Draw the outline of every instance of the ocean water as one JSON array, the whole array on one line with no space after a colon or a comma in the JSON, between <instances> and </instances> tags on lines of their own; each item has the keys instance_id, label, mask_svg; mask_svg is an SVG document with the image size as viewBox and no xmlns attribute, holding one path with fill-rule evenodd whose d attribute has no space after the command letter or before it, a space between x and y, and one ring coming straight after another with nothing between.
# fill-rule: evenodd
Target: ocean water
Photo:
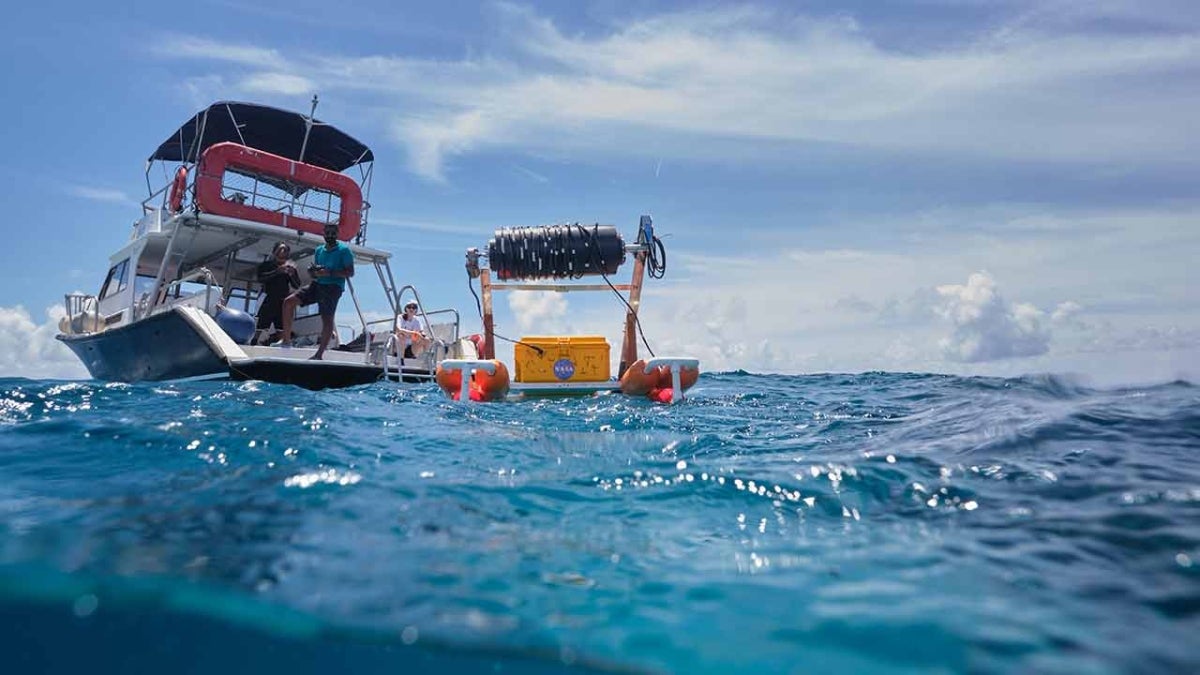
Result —
<instances>
[{"instance_id":1,"label":"ocean water","mask_svg":"<svg viewBox=\"0 0 1200 675\"><path fill-rule=\"evenodd\" d=\"M1184 383L1098 391L1056 377L999 379L897 374L779 376L706 373L687 401L675 408L614 396L478 405L450 403L432 386L377 385L325 393L259 383L207 382L134 385L0 379L0 655L4 672L755 672L1196 672L1200 667L1200 387Z\"/></svg>"}]
</instances>

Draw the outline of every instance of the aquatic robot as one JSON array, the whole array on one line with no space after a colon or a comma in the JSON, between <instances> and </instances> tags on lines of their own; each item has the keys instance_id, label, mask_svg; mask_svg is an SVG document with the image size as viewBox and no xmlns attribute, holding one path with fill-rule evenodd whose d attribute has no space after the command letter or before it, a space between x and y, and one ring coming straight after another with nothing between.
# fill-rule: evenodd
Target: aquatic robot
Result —
<instances>
[{"instance_id":1,"label":"aquatic robot","mask_svg":"<svg viewBox=\"0 0 1200 675\"><path fill-rule=\"evenodd\" d=\"M475 357L441 360L435 375L440 388L455 401L496 401L533 396L582 395L611 391L664 403L678 403L699 378L699 360L691 357L656 356L645 339L638 316L644 277L663 278L666 267L666 249L655 234L651 216L641 216L635 242L627 245L615 226L580 223L498 229L483 251L473 247L466 251L466 269L473 294L476 279L481 287L478 296L483 333L469 338ZM617 375L612 377L609 344L602 335L538 335L512 340L494 332L493 293L514 290L529 290L559 292L612 292L625 308L624 330ZM502 339L515 343L513 369L495 358L495 340ZM633 261L632 277L629 284L615 284L609 279L631 256ZM600 276L604 284L580 283L581 278ZM651 358L639 358L638 335Z\"/></svg>"}]
</instances>

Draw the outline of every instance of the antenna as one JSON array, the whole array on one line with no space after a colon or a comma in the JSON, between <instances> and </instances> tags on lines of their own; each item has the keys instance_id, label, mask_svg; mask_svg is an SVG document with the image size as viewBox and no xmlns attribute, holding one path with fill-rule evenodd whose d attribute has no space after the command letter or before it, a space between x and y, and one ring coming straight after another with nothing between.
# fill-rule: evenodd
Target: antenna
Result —
<instances>
[{"instance_id":1,"label":"antenna","mask_svg":"<svg viewBox=\"0 0 1200 675\"><path fill-rule=\"evenodd\" d=\"M314 93L312 100L310 115L306 117L305 121L306 125L305 129L305 133L298 159L298 161L303 162L307 144L312 127L316 108L318 104L318 95Z\"/></svg>"}]
</instances>

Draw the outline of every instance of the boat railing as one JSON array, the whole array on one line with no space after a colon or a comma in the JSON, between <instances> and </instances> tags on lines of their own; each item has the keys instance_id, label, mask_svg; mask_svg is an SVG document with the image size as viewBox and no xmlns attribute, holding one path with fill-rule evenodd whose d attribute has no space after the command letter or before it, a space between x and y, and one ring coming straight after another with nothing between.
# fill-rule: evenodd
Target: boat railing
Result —
<instances>
[{"instance_id":1,"label":"boat railing","mask_svg":"<svg viewBox=\"0 0 1200 675\"><path fill-rule=\"evenodd\" d=\"M437 344L441 347L446 348L458 339L460 321L459 312L451 308L425 312L425 305L421 300L416 288L410 284L400 288L396 294L396 306L399 310L403 305L402 300L405 295L406 291L411 293L419 308L418 313L427 335ZM453 317L453 322L447 325L453 325L453 333L448 340L441 337L434 329L429 317L450 313Z\"/></svg>"},{"instance_id":2,"label":"boat railing","mask_svg":"<svg viewBox=\"0 0 1200 675\"><path fill-rule=\"evenodd\" d=\"M390 345L394 339L394 334L391 329L395 324L395 319L384 318L364 323L365 336L364 351L370 358L374 359L376 355L375 353L381 343L387 341ZM376 331L371 329L376 326L380 327L378 333L382 334L386 331L389 336L386 340L380 341L375 341Z\"/></svg>"},{"instance_id":3,"label":"boat railing","mask_svg":"<svg viewBox=\"0 0 1200 675\"><path fill-rule=\"evenodd\" d=\"M60 323L60 331L65 334L78 334L99 332L103 326L103 322L100 317L98 300L95 295L80 293L69 293L64 296L64 306L66 315Z\"/></svg>"},{"instance_id":4,"label":"boat railing","mask_svg":"<svg viewBox=\"0 0 1200 675\"><path fill-rule=\"evenodd\" d=\"M402 366L401 359L397 359L394 372L391 366L390 356L396 349L397 336L392 331L385 342L381 352L379 361L382 367L382 375L383 379L388 380L394 378L398 381L402 379Z\"/></svg>"},{"instance_id":5,"label":"boat railing","mask_svg":"<svg viewBox=\"0 0 1200 675\"><path fill-rule=\"evenodd\" d=\"M171 282L166 288L164 294L164 301L160 306L164 308L184 304L197 305L196 298L203 295L203 309L207 314L211 314L221 296L221 290L212 272L207 267L201 267ZM181 286L186 283L193 283L204 280L205 286L203 291L184 296L171 301L172 294L177 294ZM215 301L213 290L215 286L217 289Z\"/></svg>"},{"instance_id":6,"label":"boat railing","mask_svg":"<svg viewBox=\"0 0 1200 675\"><path fill-rule=\"evenodd\" d=\"M460 319L459 314L456 309L448 308L446 309L436 310L423 314L427 332L433 342L441 348L446 349L459 339ZM452 316L453 321L435 322L429 318L443 315L448 315ZM450 334L445 334L447 330Z\"/></svg>"},{"instance_id":7,"label":"boat railing","mask_svg":"<svg viewBox=\"0 0 1200 675\"><path fill-rule=\"evenodd\" d=\"M168 208L167 195L172 185L169 181L167 184L157 190L150 193L148 197L141 202L143 216L133 223L130 239L136 239L154 233L161 232L164 218L170 214Z\"/></svg>"},{"instance_id":8,"label":"boat railing","mask_svg":"<svg viewBox=\"0 0 1200 675\"><path fill-rule=\"evenodd\" d=\"M167 192L171 186L171 182L169 182L157 190L152 192L147 198L142 201L143 212L147 214L153 211L159 211L164 210L167 206L166 200Z\"/></svg>"},{"instance_id":9,"label":"boat railing","mask_svg":"<svg viewBox=\"0 0 1200 675\"><path fill-rule=\"evenodd\" d=\"M64 296L64 304L68 320L72 320L77 316L81 315L90 309L91 311L95 311L98 305L98 301L95 295L82 293L69 293Z\"/></svg>"},{"instance_id":10,"label":"boat railing","mask_svg":"<svg viewBox=\"0 0 1200 675\"><path fill-rule=\"evenodd\" d=\"M379 319L366 324L366 336L364 348L369 362L379 364L383 370L385 379L402 379L404 366L422 367L432 375L436 370L437 363L449 354L452 346L458 339L460 321L457 310L449 308L420 313L426 334L432 343L432 347L415 359L405 359L400 346L400 340L394 330L396 319ZM372 327L378 327L380 333L386 331L387 339L375 340L376 333ZM444 316L452 317L452 321L436 322L429 318Z\"/></svg>"},{"instance_id":11,"label":"boat railing","mask_svg":"<svg viewBox=\"0 0 1200 675\"><path fill-rule=\"evenodd\" d=\"M242 205L303 218L325 224L338 224L341 210L341 195L328 190L303 186L295 187L283 184L278 177L264 173L228 169L221 176L221 199Z\"/></svg>"}]
</instances>

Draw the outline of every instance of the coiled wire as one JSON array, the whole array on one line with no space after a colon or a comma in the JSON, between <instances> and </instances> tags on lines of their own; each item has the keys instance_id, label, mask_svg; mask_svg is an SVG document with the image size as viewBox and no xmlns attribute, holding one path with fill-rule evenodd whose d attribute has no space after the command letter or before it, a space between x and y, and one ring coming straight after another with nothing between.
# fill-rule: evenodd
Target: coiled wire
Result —
<instances>
[{"instance_id":1,"label":"coiled wire","mask_svg":"<svg viewBox=\"0 0 1200 675\"><path fill-rule=\"evenodd\" d=\"M488 244L488 259L490 267L500 280L555 278L577 279L587 275L606 275L615 273L625 259L624 240L613 225L583 225L575 223L536 227L516 227L498 229Z\"/></svg>"}]
</instances>

